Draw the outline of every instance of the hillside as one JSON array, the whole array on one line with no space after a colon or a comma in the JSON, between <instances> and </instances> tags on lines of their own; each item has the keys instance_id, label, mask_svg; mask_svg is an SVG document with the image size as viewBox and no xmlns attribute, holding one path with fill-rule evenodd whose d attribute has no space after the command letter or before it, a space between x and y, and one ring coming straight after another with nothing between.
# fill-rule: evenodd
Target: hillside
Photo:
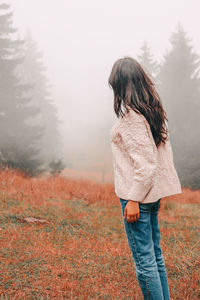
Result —
<instances>
[{"instance_id":1,"label":"hillside","mask_svg":"<svg viewBox=\"0 0 200 300\"><path fill-rule=\"evenodd\" d=\"M103 184L88 180L57 177L24 178L20 173L8 170L0 172L0 254L1 260L0 291L1 299L72 299L143 299L137 282L133 263L124 231L119 199L114 195L114 188L111 183ZM172 299L198 299L199 275L199 240L200 190L192 191L187 188L183 188L183 194L162 198L159 219L162 238L161 243L168 273L169 282ZM26 219L29 216L37 219Z\"/></svg>"}]
</instances>

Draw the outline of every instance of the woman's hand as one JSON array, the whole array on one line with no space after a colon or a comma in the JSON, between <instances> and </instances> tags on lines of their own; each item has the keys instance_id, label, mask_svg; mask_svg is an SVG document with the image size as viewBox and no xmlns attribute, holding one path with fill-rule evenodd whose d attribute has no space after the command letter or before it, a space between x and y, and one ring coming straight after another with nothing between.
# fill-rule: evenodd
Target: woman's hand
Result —
<instances>
[{"instance_id":1,"label":"woman's hand","mask_svg":"<svg viewBox=\"0 0 200 300\"><path fill-rule=\"evenodd\" d=\"M124 214L124 220L125 218L127 222L133 222L138 220L140 216L139 209L139 202L129 200L126 206L125 205Z\"/></svg>"}]
</instances>

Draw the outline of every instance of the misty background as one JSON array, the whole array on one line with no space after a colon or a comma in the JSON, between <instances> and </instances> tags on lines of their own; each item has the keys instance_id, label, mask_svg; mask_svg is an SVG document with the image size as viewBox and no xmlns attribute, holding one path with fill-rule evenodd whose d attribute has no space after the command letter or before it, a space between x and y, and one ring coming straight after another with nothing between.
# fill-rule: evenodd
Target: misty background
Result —
<instances>
[{"instance_id":1,"label":"misty background","mask_svg":"<svg viewBox=\"0 0 200 300\"><path fill-rule=\"evenodd\" d=\"M90 0L80 1L15 0L11 1L0 1L0 128L0 166L18 167L33 176L48 171L52 172L61 171L68 176L82 175L88 177L90 173L93 179L97 178L104 182L113 179L111 152L109 141L110 130L116 119L113 108L113 93L108 84L108 79L112 66L116 59L128 55L138 59L155 81L168 116L171 141L175 165L182 185L200 189L200 161L199 157L200 149L199 121L200 113L200 77L199 2L194 0L190 1L139 1L94 1Z\"/></svg>"}]
</instances>

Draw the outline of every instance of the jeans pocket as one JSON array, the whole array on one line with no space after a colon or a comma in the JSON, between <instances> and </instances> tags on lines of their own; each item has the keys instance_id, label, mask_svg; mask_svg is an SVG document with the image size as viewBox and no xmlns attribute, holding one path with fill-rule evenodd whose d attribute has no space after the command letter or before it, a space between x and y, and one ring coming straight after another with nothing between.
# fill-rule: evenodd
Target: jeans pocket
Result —
<instances>
[{"instance_id":1,"label":"jeans pocket","mask_svg":"<svg viewBox=\"0 0 200 300\"><path fill-rule=\"evenodd\" d=\"M124 199L120 198L120 202L123 204L127 204L129 200Z\"/></svg>"},{"instance_id":2,"label":"jeans pocket","mask_svg":"<svg viewBox=\"0 0 200 300\"><path fill-rule=\"evenodd\" d=\"M147 212L147 213L151 211L151 209L152 203L139 203L139 210L142 212Z\"/></svg>"}]
</instances>

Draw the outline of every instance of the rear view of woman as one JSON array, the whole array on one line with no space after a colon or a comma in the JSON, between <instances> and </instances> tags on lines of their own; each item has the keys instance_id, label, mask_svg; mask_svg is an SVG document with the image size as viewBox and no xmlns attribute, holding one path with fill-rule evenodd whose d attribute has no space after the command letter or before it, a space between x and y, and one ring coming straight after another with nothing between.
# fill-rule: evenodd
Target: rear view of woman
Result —
<instances>
[{"instance_id":1,"label":"rear view of woman","mask_svg":"<svg viewBox=\"0 0 200 300\"><path fill-rule=\"evenodd\" d=\"M161 203L161 198L170 195L182 193L180 182L174 164L167 123L168 119L162 105L161 100L151 79L138 62L134 59L130 57L124 57L116 61L113 66L109 79L109 84L112 88L114 93L114 110L118 118L117 121L111 129L110 138L112 153L114 177L115 192L120 201L122 212L124 227L136 270L136 274L139 285L143 294L144 299L162 300L166 300L170 299L169 287L168 282L165 264L160 245L160 230L158 220L158 213Z\"/></svg>"}]
</instances>

